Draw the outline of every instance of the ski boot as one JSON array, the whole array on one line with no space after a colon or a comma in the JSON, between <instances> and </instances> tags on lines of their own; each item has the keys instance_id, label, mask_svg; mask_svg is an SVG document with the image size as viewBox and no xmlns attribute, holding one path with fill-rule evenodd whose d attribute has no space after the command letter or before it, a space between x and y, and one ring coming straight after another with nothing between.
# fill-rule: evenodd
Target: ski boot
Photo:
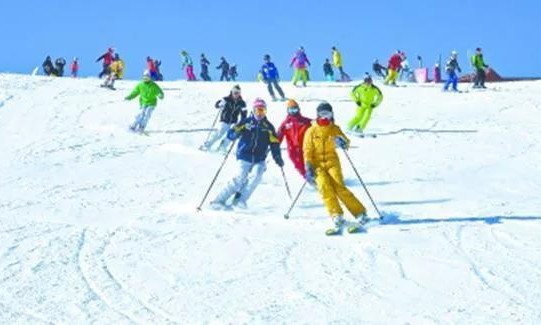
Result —
<instances>
[{"instance_id":1,"label":"ski boot","mask_svg":"<svg viewBox=\"0 0 541 325\"><path fill-rule=\"evenodd\" d=\"M220 211L223 210L227 210L228 208L228 207L224 201L214 200L216 201L211 201L210 204L209 204L212 210Z\"/></svg>"},{"instance_id":2,"label":"ski boot","mask_svg":"<svg viewBox=\"0 0 541 325\"><path fill-rule=\"evenodd\" d=\"M232 202L232 206L243 210L247 209L247 204L245 200L244 200L239 192L236 192Z\"/></svg>"},{"instance_id":3,"label":"ski boot","mask_svg":"<svg viewBox=\"0 0 541 325\"><path fill-rule=\"evenodd\" d=\"M332 227L326 230L325 233L328 236L341 235L342 233L345 222L344 218L340 215L339 215L332 217Z\"/></svg>"},{"instance_id":4,"label":"ski boot","mask_svg":"<svg viewBox=\"0 0 541 325\"><path fill-rule=\"evenodd\" d=\"M367 217L366 213L363 213L355 217L356 221L350 224L350 225L347 229L348 233L356 233L361 231L363 226L371 220Z\"/></svg>"}]
</instances>

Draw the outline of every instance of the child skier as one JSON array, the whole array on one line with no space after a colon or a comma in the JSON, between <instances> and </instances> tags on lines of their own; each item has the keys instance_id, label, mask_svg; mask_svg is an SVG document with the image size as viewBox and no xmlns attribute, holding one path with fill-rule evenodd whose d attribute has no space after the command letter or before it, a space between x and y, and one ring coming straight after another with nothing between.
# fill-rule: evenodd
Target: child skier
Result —
<instances>
[{"instance_id":1,"label":"child skier","mask_svg":"<svg viewBox=\"0 0 541 325\"><path fill-rule=\"evenodd\" d=\"M74 57L72 62L70 66L71 74L71 75L73 78L77 78L78 77L79 65L78 58L76 57Z\"/></svg>"},{"instance_id":2,"label":"child skier","mask_svg":"<svg viewBox=\"0 0 541 325\"><path fill-rule=\"evenodd\" d=\"M325 62L323 65L323 67L325 78L328 81L334 81L334 72L331 64L328 58L326 58Z\"/></svg>"},{"instance_id":3,"label":"child skier","mask_svg":"<svg viewBox=\"0 0 541 325\"><path fill-rule=\"evenodd\" d=\"M368 221L366 214L366 209L360 201L345 186L340 163L336 150L337 146L345 150L349 147L349 141L338 126L334 122L332 107L329 103L323 102L317 108L317 121L308 129L304 138L304 156L306 172L306 179L311 185L316 185L332 221L332 227L326 231L326 235L334 235L341 234L345 221L343 217L343 211L340 205L339 201L341 201L358 222L347 230L353 232L358 231L361 225Z\"/></svg>"},{"instance_id":4,"label":"child skier","mask_svg":"<svg viewBox=\"0 0 541 325\"><path fill-rule=\"evenodd\" d=\"M396 86L396 80L398 76L398 73L401 67L402 60L404 55L401 51L398 51L390 57L388 64L388 70L387 77L384 82L385 83L383 84Z\"/></svg>"},{"instance_id":5,"label":"child skier","mask_svg":"<svg viewBox=\"0 0 541 325\"><path fill-rule=\"evenodd\" d=\"M281 156L280 147L275 131L274 126L266 119L266 104L263 99L258 98L254 102L251 116L243 120L228 131L228 137L230 141L240 138L237 148L237 153L238 171L236 176L228 182L226 186L210 204L215 209L222 209L226 207L226 202L233 197L233 205L244 209L248 200L261 181L266 168L266 159L269 149L278 167L283 167L284 163Z\"/></svg>"},{"instance_id":6,"label":"child skier","mask_svg":"<svg viewBox=\"0 0 541 325\"><path fill-rule=\"evenodd\" d=\"M352 91L351 96L358 108L355 116L348 124L348 130L358 133L361 135L369 122L373 109L380 105L383 99L383 96L381 90L373 84L373 81L370 75L366 74L363 83L355 87Z\"/></svg>"},{"instance_id":7,"label":"child skier","mask_svg":"<svg viewBox=\"0 0 541 325\"><path fill-rule=\"evenodd\" d=\"M193 71L193 62L191 58L187 52L183 50L181 53L183 60L182 68L185 69L187 75L188 81L195 81L196 79L195 75Z\"/></svg>"},{"instance_id":8,"label":"child skier","mask_svg":"<svg viewBox=\"0 0 541 325\"><path fill-rule=\"evenodd\" d=\"M290 158L294 166L301 175L303 177L305 177L305 168L303 154L303 141L306 132L311 125L312 120L301 115L300 108L298 104L295 100L291 99L287 102L287 117L282 123L277 132L279 142L281 143L285 137L287 142L288 152Z\"/></svg>"},{"instance_id":9,"label":"child skier","mask_svg":"<svg viewBox=\"0 0 541 325\"><path fill-rule=\"evenodd\" d=\"M296 53L291 62L290 66L294 67L293 85L296 86L299 79L302 79L304 88L306 85L308 80L307 67L311 65L303 47L301 46L299 50Z\"/></svg>"},{"instance_id":10,"label":"child skier","mask_svg":"<svg viewBox=\"0 0 541 325\"><path fill-rule=\"evenodd\" d=\"M164 94L162 90L155 82L151 80L150 72L146 69L143 74L143 81L138 84L134 89L131 94L124 98L127 100L131 100L140 95L140 106L141 112L137 116L135 122L130 127L131 131L143 134L151 116L157 104L157 98L164 99Z\"/></svg>"},{"instance_id":11,"label":"child skier","mask_svg":"<svg viewBox=\"0 0 541 325\"><path fill-rule=\"evenodd\" d=\"M453 91L457 92L458 76L456 71L461 72L461 69L457 60L457 56L458 56L457 52L453 50L450 57L446 63L446 66L447 80L445 83L443 90L447 91L449 87L449 85L453 84Z\"/></svg>"},{"instance_id":12,"label":"child skier","mask_svg":"<svg viewBox=\"0 0 541 325\"><path fill-rule=\"evenodd\" d=\"M272 61L270 55L266 54L264 57L264 63L260 71L263 80L267 85L268 92L271 96L273 101L276 101L277 99L273 90L273 85L276 90L280 96L282 100L285 100L285 96L283 91L279 84L279 74L278 70Z\"/></svg>"},{"instance_id":13,"label":"child skier","mask_svg":"<svg viewBox=\"0 0 541 325\"><path fill-rule=\"evenodd\" d=\"M244 120L247 116L246 104L241 96L241 90L239 86L235 85L230 92L230 94L217 102L216 101L215 107L221 110L220 115L220 124L217 131L215 131L211 138L200 147L201 150L210 150L214 143L221 140L217 150L220 151L226 151L230 142L226 135L230 128L239 121L239 114L240 116L240 120Z\"/></svg>"}]
</instances>

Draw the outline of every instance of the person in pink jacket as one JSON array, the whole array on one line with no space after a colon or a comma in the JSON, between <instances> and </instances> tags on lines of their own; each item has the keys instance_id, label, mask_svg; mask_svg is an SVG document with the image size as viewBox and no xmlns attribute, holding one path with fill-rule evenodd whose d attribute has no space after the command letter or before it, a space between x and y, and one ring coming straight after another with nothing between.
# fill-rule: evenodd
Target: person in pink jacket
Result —
<instances>
[{"instance_id":1,"label":"person in pink jacket","mask_svg":"<svg viewBox=\"0 0 541 325\"><path fill-rule=\"evenodd\" d=\"M291 62L290 66L294 67L293 85L296 86L299 79L302 79L304 88L306 85L308 80L307 67L311 65L303 47L301 46L299 50L296 53Z\"/></svg>"}]
</instances>

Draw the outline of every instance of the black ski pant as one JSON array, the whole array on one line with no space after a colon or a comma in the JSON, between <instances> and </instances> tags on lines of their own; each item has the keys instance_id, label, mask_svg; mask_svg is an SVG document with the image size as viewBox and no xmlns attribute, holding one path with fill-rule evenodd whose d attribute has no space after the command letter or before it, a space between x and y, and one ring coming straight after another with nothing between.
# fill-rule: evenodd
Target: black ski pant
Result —
<instances>
[{"instance_id":1,"label":"black ski pant","mask_svg":"<svg viewBox=\"0 0 541 325\"><path fill-rule=\"evenodd\" d=\"M475 84L473 85L484 87L485 85L486 74L484 69L482 68L480 69L476 69Z\"/></svg>"},{"instance_id":2,"label":"black ski pant","mask_svg":"<svg viewBox=\"0 0 541 325\"><path fill-rule=\"evenodd\" d=\"M269 94L270 92L271 97L275 98L275 94L273 89L273 85L282 99L285 98L284 92L283 91L280 86L277 79L272 79L266 81L268 90Z\"/></svg>"},{"instance_id":3,"label":"black ski pant","mask_svg":"<svg viewBox=\"0 0 541 325\"><path fill-rule=\"evenodd\" d=\"M223 81L225 79L226 81L230 81L230 80L229 76L228 71L222 71L221 78L220 76L220 81Z\"/></svg>"},{"instance_id":4,"label":"black ski pant","mask_svg":"<svg viewBox=\"0 0 541 325\"><path fill-rule=\"evenodd\" d=\"M109 64L105 64L103 65L103 69L100 73L99 76L100 80L103 76L108 75L109 75L110 71L109 72L110 68L110 65Z\"/></svg>"}]
</instances>

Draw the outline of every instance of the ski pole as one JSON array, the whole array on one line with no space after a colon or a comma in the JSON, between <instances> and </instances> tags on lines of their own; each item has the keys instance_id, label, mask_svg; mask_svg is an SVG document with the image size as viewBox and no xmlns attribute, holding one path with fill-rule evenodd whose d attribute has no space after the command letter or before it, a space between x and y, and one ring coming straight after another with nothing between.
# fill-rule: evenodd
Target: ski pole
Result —
<instances>
[{"instance_id":1,"label":"ski pole","mask_svg":"<svg viewBox=\"0 0 541 325\"><path fill-rule=\"evenodd\" d=\"M283 169L283 167L281 167L281 170L285 185L289 198L292 199L292 197L290 189L286 178L285 173Z\"/></svg>"},{"instance_id":2,"label":"ski pole","mask_svg":"<svg viewBox=\"0 0 541 325\"><path fill-rule=\"evenodd\" d=\"M289 209L285 215L284 216L285 219L289 219L289 215L293 209L307 183L307 181L305 181L299 191L297 195L293 201Z\"/></svg>"},{"instance_id":3,"label":"ski pole","mask_svg":"<svg viewBox=\"0 0 541 325\"><path fill-rule=\"evenodd\" d=\"M379 216L380 219L383 219L383 216L376 205L375 202L372 197L366 186L358 172L354 164L349 155L345 149L343 149L343 150L353 169L355 173L367 194L371 202Z\"/></svg>"},{"instance_id":4,"label":"ski pole","mask_svg":"<svg viewBox=\"0 0 541 325\"><path fill-rule=\"evenodd\" d=\"M222 109L220 109L217 114L211 127L206 139L205 143L208 142L216 124L222 111Z\"/></svg>"},{"instance_id":5,"label":"ski pole","mask_svg":"<svg viewBox=\"0 0 541 325\"><path fill-rule=\"evenodd\" d=\"M233 141L222 162L221 165L217 171L209 187L202 200L200 204L197 208L197 211L201 211L202 207L217 179L226 162L228 157L232 151L233 148L235 144L236 140L234 141Z\"/></svg>"}]
</instances>

